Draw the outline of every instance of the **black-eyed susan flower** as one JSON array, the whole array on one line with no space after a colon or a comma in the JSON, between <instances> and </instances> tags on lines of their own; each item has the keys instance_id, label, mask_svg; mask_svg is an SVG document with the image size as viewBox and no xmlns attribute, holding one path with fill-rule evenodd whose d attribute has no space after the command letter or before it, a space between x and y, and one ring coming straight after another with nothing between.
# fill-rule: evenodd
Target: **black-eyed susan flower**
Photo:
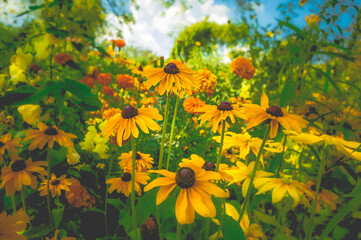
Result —
<instances>
[{"instance_id":1,"label":"black-eyed susan flower","mask_svg":"<svg viewBox=\"0 0 361 240\"><path fill-rule=\"evenodd\" d=\"M132 106L126 105L121 113L117 114L108 120L102 132L106 136L104 137L109 137L114 132L116 133L118 146L122 146L123 141L125 141L129 139L131 135L136 138L138 138L139 134L138 126L143 132L149 134L149 129L159 131L161 130L160 126L153 120L162 120L163 118L159 113L157 109L153 108L140 108L138 109Z\"/></svg>"},{"instance_id":2,"label":"black-eyed susan flower","mask_svg":"<svg viewBox=\"0 0 361 240\"><path fill-rule=\"evenodd\" d=\"M122 176L118 178L111 178L107 180L106 179L106 184L110 184L109 189L108 187L108 192L111 193L116 189L118 193L122 192L126 197L129 197L132 188L131 187L131 182L132 174L129 172L124 172ZM144 185L148 184L147 183L147 182L150 178L146 172L135 172L135 176L134 187L135 190L139 196L142 194L142 190L139 184Z\"/></svg>"},{"instance_id":3,"label":"black-eyed susan flower","mask_svg":"<svg viewBox=\"0 0 361 240\"><path fill-rule=\"evenodd\" d=\"M294 207L298 205L300 201L301 196L303 195L304 189L303 184L295 180L293 180L288 176L285 175L281 178L265 178L259 179L256 188L258 188L258 191L256 195L264 193L273 189L272 194L272 203L276 203L280 201L285 197L287 192L293 199L294 203L293 205Z\"/></svg>"},{"instance_id":4,"label":"black-eyed susan flower","mask_svg":"<svg viewBox=\"0 0 361 240\"><path fill-rule=\"evenodd\" d=\"M7 214L5 211L0 214L0 238L6 240L26 240L27 238L28 237L19 234L17 233L23 231L27 228L27 224L30 220L29 216L27 215L23 209L20 209L15 215L9 216Z\"/></svg>"},{"instance_id":5,"label":"black-eyed susan flower","mask_svg":"<svg viewBox=\"0 0 361 240\"><path fill-rule=\"evenodd\" d=\"M252 79L256 71L251 61L242 57L238 57L232 61L230 65L230 68L232 72L238 76L248 80Z\"/></svg>"},{"instance_id":6,"label":"black-eyed susan flower","mask_svg":"<svg viewBox=\"0 0 361 240\"><path fill-rule=\"evenodd\" d=\"M33 173L37 173L41 175L46 175L46 170L41 166L46 166L47 162L43 161L39 161L33 162L31 158L25 161L19 158L15 158L17 159L13 159L9 167L3 167L1 170L1 183L0 188L5 187L6 195L14 195L15 191L20 191L24 185L29 186L36 190L38 184L37 180Z\"/></svg>"},{"instance_id":7,"label":"black-eyed susan flower","mask_svg":"<svg viewBox=\"0 0 361 240\"><path fill-rule=\"evenodd\" d=\"M219 180L221 177L219 173L212 171L207 171L203 169L199 170L195 168L194 169L187 167L181 167L176 173L165 170L152 170L151 172L160 174L164 176L156 179L147 185L144 189L145 192L157 186L161 186L157 194L156 203L158 205L164 201L175 188L180 188L180 192L176 202L175 210L177 221L181 224L189 224L193 222L195 218L195 212L204 217L216 217L216 209L211 199L211 195L218 197L226 197L226 192L214 184L209 181L212 180Z\"/></svg>"},{"instance_id":8,"label":"black-eyed susan flower","mask_svg":"<svg viewBox=\"0 0 361 240\"><path fill-rule=\"evenodd\" d=\"M288 113L286 109L274 105L269 107L269 100L267 95L263 94L261 98L261 106L254 104L244 104L243 107L248 119L247 129L254 127L265 121L270 121L271 128L270 133L270 137L273 138L277 135L277 132L280 124L288 130L292 129L298 132L301 132L301 129L306 127L308 122L300 116L293 114Z\"/></svg>"},{"instance_id":9,"label":"black-eyed susan flower","mask_svg":"<svg viewBox=\"0 0 361 240\"><path fill-rule=\"evenodd\" d=\"M51 175L51 178L49 182L49 190L53 199L56 196L61 196L61 190L69 191L70 190L69 187L72 183L70 179L67 179L65 174L58 178L56 176L53 172ZM39 187L38 191L40 191L39 195L42 196L46 196L47 194L47 181L46 179L40 184L43 186Z\"/></svg>"},{"instance_id":10,"label":"black-eyed susan flower","mask_svg":"<svg viewBox=\"0 0 361 240\"><path fill-rule=\"evenodd\" d=\"M236 121L235 116L245 120L247 120L247 117L241 108L239 108L238 104L230 104L232 103L226 101L222 101L218 106L212 105L206 105L202 107L195 110L197 112L204 113L197 119L201 120L200 125L201 125L207 121L211 121L212 123L212 132L216 132L221 121L226 119L229 118L233 124Z\"/></svg>"},{"instance_id":11,"label":"black-eyed susan flower","mask_svg":"<svg viewBox=\"0 0 361 240\"><path fill-rule=\"evenodd\" d=\"M73 142L70 140L73 138L77 138L75 134L70 133L66 133L62 130L60 129L56 126L49 127L43 123L39 121L38 126L39 130L29 129L30 130L25 130L23 131L27 134L23 141L33 140L32 141L29 146L29 150L33 150L38 147L40 149L42 149L47 143L49 148L53 148L54 142L57 142L60 146L69 147L73 147Z\"/></svg>"},{"instance_id":12,"label":"black-eyed susan flower","mask_svg":"<svg viewBox=\"0 0 361 240\"><path fill-rule=\"evenodd\" d=\"M147 77L147 81L144 84L148 89L153 86L156 86L159 82L159 92L162 96L166 91L167 93L172 92L181 95L183 94L184 90L190 89L195 86L197 80L194 76L194 71L178 60L172 60L166 64L164 68L145 67L143 75Z\"/></svg>"},{"instance_id":13,"label":"black-eyed susan flower","mask_svg":"<svg viewBox=\"0 0 361 240\"><path fill-rule=\"evenodd\" d=\"M236 162L239 157L239 150L235 148L231 147L230 148L226 148L222 150L222 155L223 155L233 163Z\"/></svg>"},{"instance_id":14,"label":"black-eyed susan flower","mask_svg":"<svg viewBox=\"0 0 361 240\"><path fill-rule=\"evenodd\" d=\"M233 182L239 185L242 181L242 194L245 198L247 191L249 187L251 176L252 173L254 168L255 162L250 162L247 167L247 165L240 161L236 162L237 168L229 169L231 170L226 170L225 172L233 177ZM259 186L259 180L263 178L267 178L273 175L273 173L270 173L265 171L259 170L260 171L256 171L256 174L253 183L256 188Z\"/></svg>"},{"instance_id":15,"label":"black-eyed susan flower","mask_svg":"<svg viewBox=\"0 0 361 240\"><path fill-rule=\"evenodd\" d=\"M320 188L316 205L316 212L320 211L321 205L325 207L329 207L333 210L336 210L336 204L340 202L336 201L338 200L338 196L334 193L322 188ZM316 185L314 182L310 181L304 185L305 192L306 197L310 200L314 201L315 199Z\"/></svg>"},{"instance_id":16,"label":"black-eyed susan flower","mask_svg":"<svg viewBox=\"0 0 361 240\"><path fill-rule=\"evenodd\" d=\"M8 151L12 153L16 153L17 151L17 147L21 147L23 145L19 144L20 140L20 138L12 138L11 134L4 134L0 139L0 163L1 163L3 159L3 155L5 154L5 151Z\"/></svg>"},{"instance_id":17,"label":"black-eyed susan flower","mask_svg":"<svg viewBox=\"0 0 361 240\"><path fill-rule=\"evenodd\" d=\"M150 154L145 154L138 151L137 150L135 158L136 170L137 171L145 171L152 168L152 166L154 162L152 157L150 157ZM132 151L128 152L130 153L122 153L120 157L117 159L121 160L119 162L119 166L123 169L127 167L131 167L132 163Z\"/></svg>"}]
</instances>

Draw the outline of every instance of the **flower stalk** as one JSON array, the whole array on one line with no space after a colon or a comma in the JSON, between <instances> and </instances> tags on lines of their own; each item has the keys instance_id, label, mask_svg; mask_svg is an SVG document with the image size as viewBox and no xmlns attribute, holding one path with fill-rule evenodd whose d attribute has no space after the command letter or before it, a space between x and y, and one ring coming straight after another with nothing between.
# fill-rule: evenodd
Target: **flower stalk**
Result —
<instances>
[{"instance_id":1,"label":"flower stalk","mask_svg":"<svg viewBox=\"0 0 361 240\"><path fill-rule=\"evenodd\" d=\"M173 117L171 128L170 139L169 138L168 154L166 166L166 170L170 169L169 168L171 153L172 146L174 134L175 124L178 110L179 104L179 96L177 96L176 104L175 107Z\"/></svg>"},{"instance_id":2,"label":"flower stalk","mask_svg":"<svg viewBox=\"0 0 361 240\"><path fill-rule=\"evenodd\" d=\"M181 240L182 225L178 223L177 224L177 228L176 232L177 230L176 235L176 240Z\"/></svg>"},{"instance_id":3,"label":"flower stalk","mask_svg":"<svg viewBox=\"0 0 361 240\"><path fill-rule=\"evenodd\" d=\"M162 135L161 145L159 159L158 170L162 169L163 165L163 160L164 146L166 130L167 126L168 118L169 109L170 101L170 95L168 92L166 100L166 106L164 118L163 124Z\"/></svg>"},{"instance_id":4,"label":"flower stalk","mask_svg":"<svg viewBox=\"0 0 361 240\"><path fill-rule=\"evenodd\" d=\"M221 158L223 145L225 132L226 120L222 120L221 138L220 143L219 150L217 158L216 168L216 172L218 172L219 168L219 166Z\"/></svg>"},{"instance_id":5,"label":"flower stalk","mask_svg":"<svg viewBox=\"0 0 361 240\"><path fill-rule=\"evenodd\" d=\"M51 160L50 149L48 146L47 153L47 161L48 165L47 170L47 205L49 216L50 221L50 225L54 227L53 217L52 215L50 199L50 184L51 166Z\"/></svg>"},{"instance_id":6,"label":"flower stalk","mask_svg":"<svg viewBox=\"0 0 361 240\"><path fill-rule=\"evenodd\" d=\"M133 134L131 138L132 146L132 165L131 184L131 208L133 225L135 237L136 240L138 240L138 234L136 226L136 222L135 203L135 170L136 166L135 162L136 158L136 142L134 137Z\"/></svg>"},{"instance_id":7,"label":"flower stalk","mask_svg":"<svg viewBox=\"0 0 361 240\"><path fill-rule=\"evenodd\" d=\"M105 227L106 237L108 237L108 223L107 218L108 196L109 193L108 192L109 184L107 184L106 189L104 212L105 220ZM108 180L110 177L111 171L113 163L114 158L112 157L111 157L108 169L107 178Z\"/></svg>"}]
</instances>

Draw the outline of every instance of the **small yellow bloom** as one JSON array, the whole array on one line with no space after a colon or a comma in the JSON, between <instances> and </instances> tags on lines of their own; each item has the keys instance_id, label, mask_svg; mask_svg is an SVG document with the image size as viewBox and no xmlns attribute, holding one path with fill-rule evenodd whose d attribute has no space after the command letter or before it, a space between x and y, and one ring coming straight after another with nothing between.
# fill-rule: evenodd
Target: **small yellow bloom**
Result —
<instances>
[{"instance_id":1,"label":"small yellow bloom","mask_svg":"<svg viewBox=\"0 0 361 240\"><path fill-rule=\"evenodd\" d=\"M305 18L306 21L308 26L310 27L313 26L320 21L320 17L315 15L315 14L312 13L310 16L310 17L306 15Z\"/></svg>"},{"instance_id":2,"label":"small yellow bloom","mask_svg":"<svg viewBox=\"0 0 361 240\"><path fill-rule=\"evenodd\" d=\"M196 42L196 46L200 47L201 46L201 42L197 41Z\"/></svg>"},{"instance_id":3,"label":"small yellow bloom","mask_svg":"<svg viewBox=\"0 0 361 240\"><path fill-rule=\"evenodd\" d=\"M80 156L78 152L77 152L75 148L71 147L69 147L68 150L67 156L67 160L68 164L73 165L74 165L80 162Z\"/></svg>"},{"instance_id":4,"label":"small yellow bloom","mask_svg":"<svg viewBox=\"0 0 361 240\"><path fill-rule=\"evenodd\" d=\"M269 37L272 38L274 35L275 34L271 31L269 31L265 34Z\"/></svg>"},{"instance_id":5,"label":"small yellow bloom","mask_svg":"<svg viewBox=\"0 0 361 240\"><path fill-rule=\"evenodd\" d=\"M37 122L39 119L41 113L41 109L39 105L27 104L26 105L22 105L18 107L18 111L22 116L25 122L31 125Z\"/></svg>"}]
</instances>

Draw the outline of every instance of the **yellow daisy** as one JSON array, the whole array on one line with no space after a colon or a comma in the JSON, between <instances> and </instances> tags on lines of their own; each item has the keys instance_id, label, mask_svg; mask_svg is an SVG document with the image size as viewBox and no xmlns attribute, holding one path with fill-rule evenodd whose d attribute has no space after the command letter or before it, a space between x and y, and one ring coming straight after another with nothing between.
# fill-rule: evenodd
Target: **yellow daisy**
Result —
<instances>
[{"instance_id":1,"label":"yellow daisy","mask_svg":"<svg viewBox=\"0 0 361 240\"><path fill-rule=\"evenodd\" d=\"M126 197L129 197L132 188L131 187L131 180L132 176L130 172L124 172L122 176L119 178L111 178L107 180L106 179L106 184L110 184L109 189L108 187L108 192L111 193L116 189L118 193L122 192ZM140 184L145 185L147 184L147 182L150 178L147 173L143 172L136 172L135 175L135 182L134 188L136 192L137 192L139 196L142 194L142 190L140 186Z\"/></svg>"},{"instance_id":2,"label":"yellow daisy","mask_svg":"<svg viewBox=\"0 0 361 240\"><path fill-rule=\"evenodd\" d=\"M195 168L181 167L176 173L165 170L153 170L149 171L165 176L156 179L147 185L144 189L145 192L157 186L161 186L157 194L156 203L158 205L163 202L176 187L181 189L176 202L175 209L176 217L179 224L189 224L193 222L195 218L195 211L200 215L204 217L216 217L216 209L211 199L210 195L214 195L217 197L226 197L226 192L214 184L209 181L212 180L218 180L222 177L218 173L211 171L199 170Z\"/></svg>"},{"instance_id":3,"label":"yellow daisy","mask_svg":"<svg viewBox=\"0 0 361 240\"><path fill-rule=\"evenodd\" d=\"M55 198L55 196L61 196L61 190L69 191L70 190L69 187L72 183L70 179L67 179L65 174L58 178L57 178L55 174L51 173L51 178L49 182L49 190L51 193L52 198ZM47 194L47 180L45 179L42 183L38 190L39 191L40 191L39 195L42 196L46 196Z\"/></svg>"},{"instance_id":4,"label":"yellow daisy","mask_svg":"<svg viewBox=\"0 0 361 240\"><path fill-rule=\"evenodd\" d=\"M136 171L145 171L152 168L153 163L154 165L153 158L149 156L151 155L149 154L145 154L138 151L136 153ZM122 153L120 157L117 159L121 160L119 162L119 166L123 169L125 169L127 167L131 167L132 163L132 151L128 152L130 153Z\"/></svg>"},{"instance_id":5,"label":"yellow daisy","mask_svg":"<svg viewBox=\"0 0 361 240\"><path fill-rule=\"evenodd\" d=\"M9 217L5 211L0 214L0 238L6 240L26 240L27 238L28 237L19 234L17 233L23 231L27 228L27 224L30 220L29 216L27 215L23 209L20 209L16 214L11 216L10 214Z\"/></svg>"},{"instance_id":6,"label":"yellow daisy","mask_svg":"<svg viewBox=\"0 0 361 240\"><path fill-rule=\"evenodd\" d=\"M1 163L3 159L3 155L5 154L5 150L6 150L13 153L17 152L17 147L21 147L23 145L19 144L20 140L20 138L12 138L11 134L4 134L0 139L0 163Z\"/></svg>"},{"instance_id":7,"label":"yellow daisy","mask_svg":"<svg viewBox=\"0 0 361 240\"><path fill-rule=\"evenodd\" d=\"M166 64L164 68L145 67L143 75L147 77L147 81L144 84L148 89L153 86L155 86L159 83L159 92L162 96L166 91L167 93L171 92L176 93L182 95L184 90L193 88L197 81L196 77L192 76L196 73L180 61L178 60L172 60Z\"/></svg>"},{"instance_id":8,"label":"yellow daisy","mask_svg":"<svg viewBox=\"0 0 361 240\"><path fill-rule=\"evenodd\" d=\"M222 120L227 120L225 119L229 118L233 124L236 121L235 116L245 120L248 119L241 108L239 108L238 104L231 104L230 102L222 101L218 106L212 105L206 105L202 107L195 110L195 112L199 112L204 113L197 120L201 120L200 125L202 125L207 121L211 121L212 123L212 130L214 133L217 131L218 127Z\"/></svg>"},{"instance_id":9,"label":"yellow daisy","mask_svg":"<svg viewBox=\"0 0 361 240\"><path fill-rule=\"evenodd\" d=\"M160 126L153 120L162 120L163 118L159 113L157 109L153 108L142 108L138 109L129 105L124 107L122 112L117 114L108 120L102 132L106 136L104 137L109 137L114 132L116 132L116 137L118 145L122 146L123 142L129 139L131 134L134 138L138 138L139 134L138 126L144 132L148 134L149 133L149 129L159 131L161 130Z\"/></svg>"},{"instance_id":10,"label":"yellow daisy","mask_svg":"<svg viewBox=\"0 0 361 240\"><path fill-rule=\"evenodd\" d=\"M49 127L43 123L39 121L38 126L39 130L29 129L31 130L24 130L24 132L28 135L24 138L24 142L25 141L33 139L30 145L29 146L29 150L33 150L38 147L41 149L48 143L48 148L53 148L54 142L56 141L61 146L69 147L73 147L73 142L72 144L71 138L77 138L75 134L70 133L66 133L62 130L58 129L58 127L56 126Z\"/></svg>"},{"instance_id":11,"label":"yellow daisy","mask_svg":"<svg viewBox=\"0 0 361 240\"><path fill-rule=\"evenodd\" d=\"M47 162L43 161L39 161L33 162L31 158L25 161L17 158L13 160L9 167L3 167L1 170L1 183L0 188L5 187L6 195L14 195L15 191L20 191L24 184L25 185L29 186L35 189L38 187L38 183L33 173L37 173L41 175L46 175L46 170L42 166L46 166Z\"/></svg>"},{"instance_id":12,"label":"yellow daisy","mask_svg":"<svg viewBox=\"0 0 361 240\"><path fill-rule=\"evenodd\" d=\"M304 119L296 114L292 114L288 113L286 109L274 105L269 107L269 100L267 95L263 94L261 98L261 106L254 104L244 104L243 107L244 111L248 118L247 129L254 127L265 121L269 121L271 126L270 137L273 138L277 135L277 132L280 124L288 130L292 129L298 132L301 132L301 129L306 127L308 122Z\"/></svg>"}]
</instances>

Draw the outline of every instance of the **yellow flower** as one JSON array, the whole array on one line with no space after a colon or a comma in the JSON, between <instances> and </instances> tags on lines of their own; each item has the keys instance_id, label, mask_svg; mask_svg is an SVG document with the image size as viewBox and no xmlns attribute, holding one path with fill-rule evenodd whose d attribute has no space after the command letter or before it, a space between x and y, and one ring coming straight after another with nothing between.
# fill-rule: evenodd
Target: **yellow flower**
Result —
<instances>
[{"instance_id":1,"label":"yellow flower","mask_svg":"<svg viewBox=\"0 0 361 240\"><path fill-rule=\"evenodd\" d=\"M320 17L315 15L315 14L312 13L310 16L310 17L306 15L305 18L306 21L308 26L310 27L314 25L318 22L320 21Z\"/></svg>"},{"instance_id":2,"label":"yellow flower","mask_svg":"<svg viewBox=\"0 0 361 240\"><path fill-rule=\"evenodd\" d=\"M154 165L153 158L149 156L151 155L149 154L145 154L138 151L137 153L136 151L136 171L145 171L152 168L153 163ZM132 151L128 152L130 153L122 153L121 155L118 159L120 160L119 165L122 169L125 169L127 167L131 167L132 163Z\"/></svg>"},{"instance_id":3,"label":"yellow flower","mask_svg":"<svg viewBox=\"0 0 361 240\"><path fill-rule=\"evenodd\" d=\"M117 114L108 120L102 132L106 136L104 137L109 137L114 132L116 132L118 146L122 146L123 142L129 139L131 134L134 138L138 138L139 134L138 125L142 131L148 134L149 130L155 130L159 131L161 130L160 126L152 119L158 120L162 120L163 118L159 113L157 109L153 108L142 108L138 109L128 105L124 107L123 112Z\"/></svg>"},{"instance_id":4,"label":"yellow flower","mask_svg":"<svg viewBox=\"0 0 361 240\"><path fill-rule=\"evenodd\" d=\"M299 2L299 6L302 6L306 4L308 0L300 0Z\"/></svg>"},{"instance_id":5,"label":"yellow flower","mask_svg":"<svg viewBox=\"0 0 361 240\"><path fill-rule=\"evenodd\" d=\"M196 46L200 47L201 46L201 42L197 41L196 42Z\"/></svg>"},{"instance_id":6,"label":"yellow flower","mask_svg":"<svg viewBox=\"0 0 361 240\"><path fill-rule=\"evenodd\" d=\"M61 196L61 190L70 191L69 186L73 183L69 180L71 179L67 179L65 174L58 178L56 176L53 172L51 175L51 178L49 182L49 190L53 199L56 196ZM47 194L47 181L46 179L40 184L43 186L39 187L38 191L40 191L39 195L42 196L46 196Z\"/></svg>"},{"instance_id":7,"label":"yellow flower","mask_svg":"<svg viewBox=\"0 0 361 240\"><path fill-rule=\"evenodd\" d=\"M29 54L24 54L21 49L22 48L18 48L15 55L10 58L10 62L14 64L22 70L25 71L31 63L33 58L32 54L28 53Z\"/></svg>"},{"instance_id":8,"label":"yellow flower","mask_svg":"<svg viewBox=\"0 0 361 240\"><path fill-rule=\"evenodd\" d=\"M256 195L264 193L273 189L272 194L272 203L276 203L280 201L285 197L286 193L287 193L293 198L294 202L293 207L294 205L294 207L298 205L300 201L300 197L304 191L303 184L295 180L290 179L290 177L285 175L281 178L263 178L258 180L256 188L260 189L259 190Z\"/></svg>"},{"instance_id":9,"label":"yellow flower","mask_svg":"<svg viewBox=\"0 0 361 240\"><path fill-rule=\"evenodd\" d=\"M23 186L24 185L32 187L34 189L36 189L38 185L36 178L32 173L38 173L41 175L46 175L46 170L42 166L46 166L47 162L43 161L39 161L33 162L31 158L25 161L18 158L12 160L12 164L8 167L3 167L1 170L1 183L0 188L3 188L5 185L6 195L14 195L16 191L20 191Z\"/></svg>"},{"instance_id":10,"label":"yellow flower","mask_svg":"<svg viewBox=\"0 0 361 240\"><path fill-rule=\"evenodd\" d=\"M27 104L26 105L22 105L18 107L18 111L22 116L25 122L31 125L37 121L38 121L41 113L41 109L39 105Z\"/></svg>"},{"instance_id":11,"label":"yellow flower","mask_svg":"<svg viewBox=\"0 0 361 240\"><path fill-rule=\"evenodd\" d=\"M250 179L253 171L255 162L251 162L248 166L241 162L241 161L237 161L239 162L236 162L237 168L235 169L226 170L225 172L232 176L233 176L233 182L239 184L243 181L242 188L242 194L245 198L250 183ZM274 174L267 172L263 171L259 170L261 171L256 171L256 174L253 182L256 189L259 185L259 181L260 179L272 176Z\"/></svg>"},{"instance_id":12,"label":"yellow flower","mask_svg":"<svg viewBox=\"0 0 361 240\"><path fill-rule=\"evenodd\" d=\"M79 154L74 147L69 147L68 149L67 156L67 160L68 164L73 165L74 165L80 162L80 156Z\"/></svg>"},{"instance_id":13,"label":"yellow flower","mask_svg":"<svg viewBox=\"0 0 361 240\"><path fill-rule=\"evenodd\" d=\"M15 85L20 82L26 82L27 80L27 79L24 73L24 70L20 69L15 63L12 63L9 67L9 73L11 77L11 81L12 80L14 85Z\"/></svg>"},{"instance_id":14,"label":"yellow flower","mask_svg":"<svg viewBox=\"0 0 361 240\"><path fill-rule=\"evenodd\" d=\"M27 215L23 209L20 209L16 214L7 216L6 210L0 214L0 235L1 239L8 240L25 240L28 238L17 233L23 231L27 228L27 224L30 220L29 216Z\"/></svg>"},{"instance_id":15,"label":"yellow flower","mask_svg":"<svg viewBox=\"0 0 361 240\"><path fill-rule=\"evenodd\" d=\"M38 146L40 150L41 149L48 143L48 148L53 148L54 142L56 141L61 146L69 147L73 147L73 142L72 144L71 138L76 138L76 136L75 135L70 133L66 133L62 130L58 129L58 127L54 125L55 126L50 127L39 121L38 126L39 130L34 130L32 129L28 130L24 130L24 131L27 135L24 139L24 141L32 140L31 144L29 146L29 150L34 150Z\"/></svg>"},{"instance_id":16,"label":"yellow flower","mask_svg":"<svg viewBox=\"0 0 361 240\"><path fill-rule=\"evenodd\" d=\"M215 134L222 120L226 120L228 118L230 119L232 123L235 123L235 116L245 120L247 118L243 111L238 106L238 104L231 104L230 102L222 101L218 106L212 105L206 105L202 107L195 110L195 112L199 112L204 113L197 120L201 120L200 125L202 125L207 121L211 121L212 123L212 130Z\"/></svg>"},{"instance_id":17,"label":"yellow flower","mask_svg":"<svg viewBox=\"0 0 361 240\"><path fill-rule=\"evenodd\" d=\"M271 31L269 31L265 34L269 37L272 38L274 35L275 34Z\"/></svg>"},{"instance_id":18,"label":"yellow flower","mask_svg":"<svg viewBox=\"0 0 361 240\"><path fill-rule=\"evenodd\" d=\"M261 106L254 104L244 104L244 111L247 115L248 119L247 129L254 127L267 120L270 121L271 128L270 135L271 138L274 138L277 134L278 129L280 124L288 130L292 129L298 132L301 132L301 128L305 128L308 122L301 117L295 114L291 114L287 112L287 110L274 105L270 107L269 104L269 99L264 93L261 98Z\"/></svg>"},{"instance_id":19,"label":"yellow flower","mask_svg":"<svg viewBox=\"0 0 361 240\"><path fill-rule=\"evenodd\" d=\"M198 91L199 91L203 93L207 93L209 95L207 96L212 96L215 90L217 83L217 76L210 71L205 68L200 70L199 70L195 76L196 76L197 80L196 85L196 90L193 92L198 93Z\"/></svg>"},{"instance_id":20,"label":"yellow flower","mask_svg":"<svg viewBox=\"0 0 361 240\"><path fill-rule=\"evenodd\" d=\"M256 71L251 61L242 57L238 57L232 61L230 65L230 68L232 72L238 76L243 78L249 80L253 78Z\"/></svg>"},{"instance_id":21,"label":"yellow flower","mask_svg":"<svg viewBox=\"0 0 361 240\"><path fill-rule=\"evenodd\" d=\"M308 133L299 133L292 131L286 131L285 129L284 133L286 134L296 141L296 142L306 144L314 144L323 142L323 143L327 145L331 145L335 146L337 150L341 152L347 156L351 158L356 159L361 161L361 152L355 150L360 147L361 143L356 142L352 141L348 141L328 135L324 134L320 136L315 135Z\"/></svg>"},{"instance_id":22,"label":"yellow flower","mask_svg":"<svg viewBox=\"0 0 361 240\"><path fill-rule=\"evenodd\" d=\"M180 188L180 192L176 201L175 210L177 221L181 224L189 224L193 222L195 218L195 211L200 215L204 217L210 217L212 218L216 216L216 209L211 199L211 195L215 195L217 197L225 197L227 193L214 184L209 181L212 180L220 180L220 174L212 171L206 171L202 169L200 171L196 168L182 167L176 173L165 170L152 170L149 172L157 173L162 175L165 177L159 177L147 185L143 191L147 191L157 186L161 186L157 194L156 203L158 205L164 201L175 188Z\"/></svg>"},{"instance_id":23,"label":"yellow flower","mask_svg":"<svg viewBox=\"0 0 361 240\"><path fill-rule=\"evenodd\" d=\"M20 140L20 138L12 138L11 134L4 134L0 139L0 163L1 163L3 159L3 155L5 154L5 150L9 151L7 152L15 153L18 151L17 148L22 146L23 145L19 144Z\"/></svg>"},{"instance_id":24,"label":"yellow flower","mask_svg":"<svg viewBox=\"0 0 361 240\"><path fill-rule=\"evenodd\" d=\"M159 92L162 96L166 91L167 93L171 92L179 94L182 97L184 90L189 89L195 86L196 79L193 75L194 71L178 60L173 60L168 62L164 68L160 68L146 67L144 70L143 75L147 77L147 81L144 84L148 89L153 86L155 86L159 83Z\"/></svg>"},{"instance_id":25,"label":"yellow flower","mask_svg":"<svg viewBox=\"0 0 361 240\"><path fill-rule=\"evenodd\" d=\"M239 150L235 148L231 147L229 148L223 148L222 151L222 155L223 155L233 163L237 161L239 153Z\"/></svg>"},{"instance_id":26,"label":"yellow flower","mask_svg":"<svg viewBox=\"0 0 361 240\"><path fill-rule=\"evenodd\" d=\"M132 188L131 187L131 180L132 176L130 172L124 172L122 176L119 178L111 178L107 180L106 179L106 184L110 184L109 189L108 187L108 192L111 193L116 189L118 193L122 192L126 197L129 197ZM134 189L140 197L141 193L142 195L142 190L140 186L140 184L145 185L147 184L147 182L150 178L146 172L135 172L135 178L134 176L135 182Z\"/></svg>"}]
</instances>

